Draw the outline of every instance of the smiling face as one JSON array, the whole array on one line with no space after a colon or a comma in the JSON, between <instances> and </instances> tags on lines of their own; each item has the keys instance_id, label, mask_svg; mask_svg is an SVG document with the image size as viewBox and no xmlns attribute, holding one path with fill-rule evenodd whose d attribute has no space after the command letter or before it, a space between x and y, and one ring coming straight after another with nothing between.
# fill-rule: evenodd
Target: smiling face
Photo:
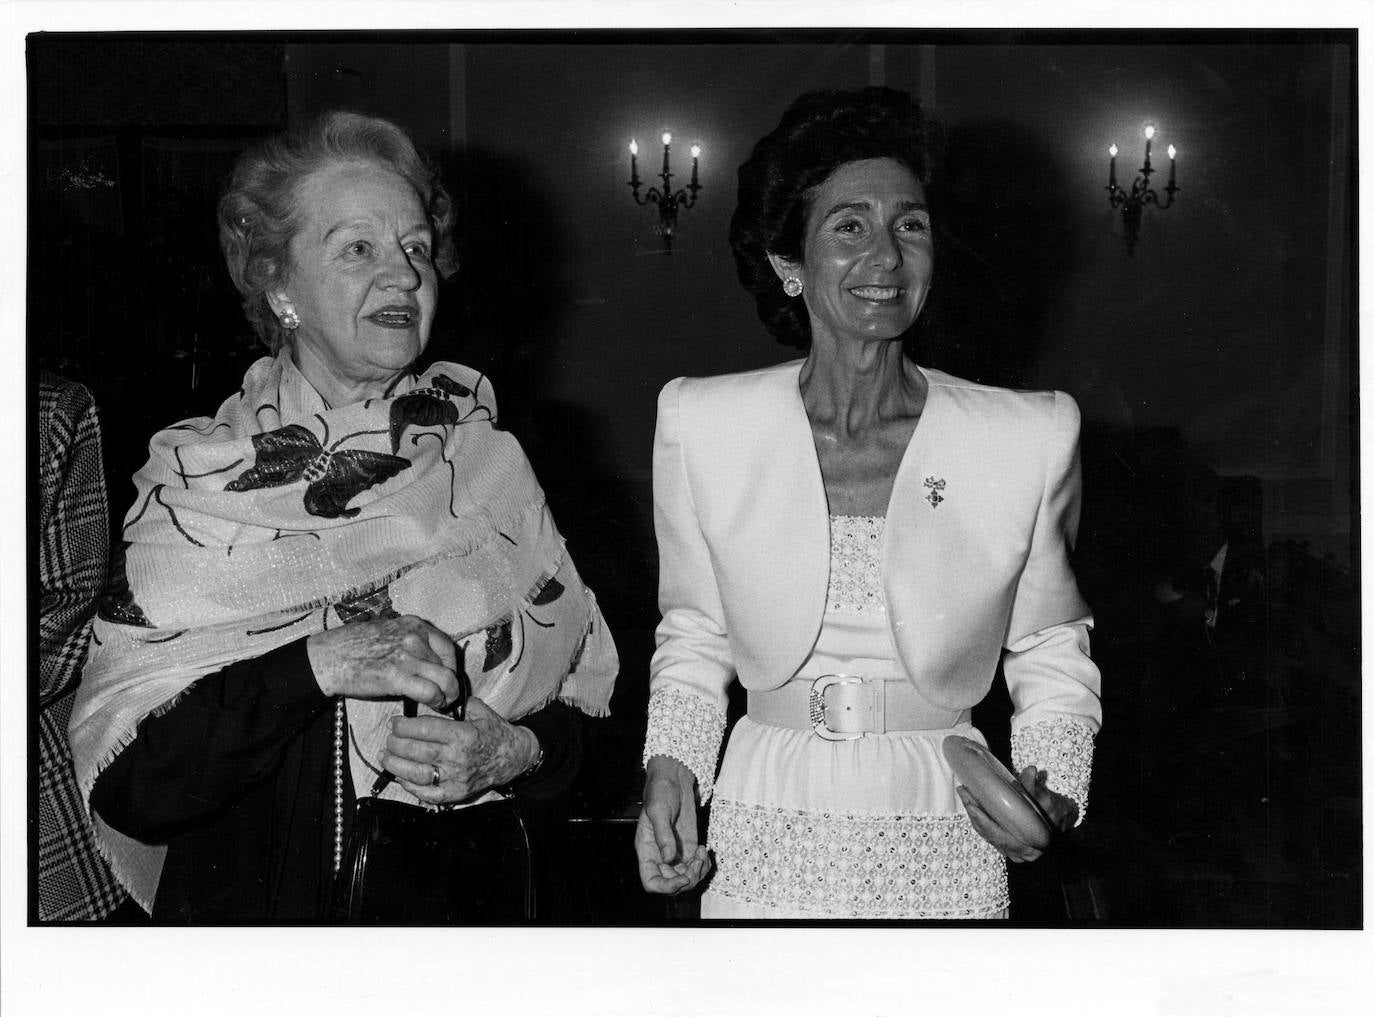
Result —
<instances>
[{"instance_id":1,"label":"smiling face","mask_svg":"<svg viewBox=\"0 0 1374 1017\"><path fill-rule=\"evenodd\" d=\"M299 181L295 194L301 211L301 227L289 243L289 265L284 286L268 295L273 311L280 316L290 308L301 321L292 338L295 359L303 374L334 407L383 394L389 384L422 352L428 340L438 297L431 225L414 187L390 170L373 163L328 164Z\"/></svg>"},{"instance_id":2,"label":"smiling face","mask_svg":"<svg viewBox=\"0 0 1374 1017\"><path fill-rule=\"evenodd\" d=\"M774 255L768 256L780 278L796 275L802 282L814 342L890 340L899 337L914 323L927 295L934 263L931 224L923 187L908 169L892 159L857 160L842 165L810 194L801 263L794 263Z\"/></svg>"}]
</instances>

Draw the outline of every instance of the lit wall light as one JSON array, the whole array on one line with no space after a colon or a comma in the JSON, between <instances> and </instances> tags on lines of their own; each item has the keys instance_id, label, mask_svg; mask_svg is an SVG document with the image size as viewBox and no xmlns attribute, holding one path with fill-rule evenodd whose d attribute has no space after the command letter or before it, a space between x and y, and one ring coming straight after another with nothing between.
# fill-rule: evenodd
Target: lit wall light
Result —
<instances>
[{"instance_id":1,"label":"lit wall light","mask_svg":"<svg viewBox=\"0 0 1374 1017\"><path fill-rule=\"evenodd\" d=\"M1116 157L1119 149L1113 143L1109 148L1109 201L1112 208L1121 208L1127 243L1128 255L1132 255L1138 238L1141 219L1145 204L1153 205L1162 210L1170 207L1179 188L1176 183L1176 159L1177 151L1171 143L1166 151L1170 160L1168 185L1164 188L1165 198L1161 200L1149 183L1149 179L1154 170L1151 164L1151 147L1156 132L1154 125L1146 125L1145 130L1145 150L1144 161L1128 192L1117 185L1116 174Z\"/></svg>"},{"instance_id":2,"label":"lit wall light","mask_svg":"<svg viewBox=\"0 0 1374 1017\"><path fill-rule=\"evenodd\" d=\"M640 193L641 183L637 168L638 144L633 139L629 146L631 158L631 178L629 182L635 202L640 205L654 204L658 209L660 221L655 230L665 238L665 253L671 254L673 241L679 210L692 208L702 187L699 183L699 159L702 147L698 144L691 145L692 169L690 182L686 188L674 191L671 184L670 153L672 138L671 132L665 130L662 135L663 155L662 169L658 175L663 187L651 187L642 197Z\"/></svg>"}]
</instances>

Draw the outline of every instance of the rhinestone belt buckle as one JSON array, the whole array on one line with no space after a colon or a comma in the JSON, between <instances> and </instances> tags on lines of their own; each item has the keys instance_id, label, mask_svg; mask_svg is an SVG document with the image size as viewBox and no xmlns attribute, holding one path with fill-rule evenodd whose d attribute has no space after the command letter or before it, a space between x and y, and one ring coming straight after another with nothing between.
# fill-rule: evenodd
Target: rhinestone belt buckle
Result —
<instances>
[{"instance_id":1,"label":"rhinestone belt buckle","mask_svg":"<svg viewBox=\"0 0 1374 1017\"><path fill-rule=\"evenodd\" d=\"M832 686L851 687L864 685L865 679L858 675L838 674L820 675L811 685L808 700L808 711L813 730L822 739L830 741L846 741L864 737L867 732L863 730L845 732L836 730L830 727L826 718L826 693ZM844 708L846 712L854 709L852 705L846 704Z\"/></svg>"}]
</instances>

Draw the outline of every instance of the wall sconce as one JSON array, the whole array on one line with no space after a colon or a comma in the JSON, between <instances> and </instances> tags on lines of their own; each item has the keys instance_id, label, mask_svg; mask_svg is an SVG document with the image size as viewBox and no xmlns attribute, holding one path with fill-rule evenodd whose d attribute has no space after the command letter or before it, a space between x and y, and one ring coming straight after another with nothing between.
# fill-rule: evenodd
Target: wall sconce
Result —
<instances>
[{"instance_id":1,"label":"wall sconce","mask_svg":"<svg viewBox=\"0 0 1374 1017\"><path fill-rule=\"evenodd\" d=\"M1127 243L1128 255L1133 255L1144 205L1151 204L1162 210L1170 207L1179 188L1175 181L1176 166L1175 162L1176 150L1172 143L1167 150L1170 162L1169 183L1164 190L1166 197L1162 202L1148 182L1153 171L1150 160L1151 146L1155 131L1153 124L1145 127L1145 153L1144 162L1128 193L1118 186L1116 180L1116 157L1118 150L1114 143L1109 148L1110 161L1108 191L1111 208L1121 208Z\"/></svg>"},{"instance_id":2,"label":"wall sconce","mask_svg":"<svg viewBox=\"0 0 1374 1017\"><path fill-rule=\"evenodd\" d=\"M698 181L698 164L701 148L696 143L691 147L692 163L691 180L686 189L672 190L671 181L673 175L670 171L670 148L672 137L669 131L662 133L663 153L662 169L659 175L663 188L651 187L642 198L639 192L641 182L637 170L638 142L631 141L629 147L631 158L631 178L629 182L636 203L642 206L652 203L658 207L660 222L654 230L665 238L665 253L672 254L672 242L679 210L683 208L691 208L695 205L698 191L702 189Z\"/></svg>"}]
</instances>

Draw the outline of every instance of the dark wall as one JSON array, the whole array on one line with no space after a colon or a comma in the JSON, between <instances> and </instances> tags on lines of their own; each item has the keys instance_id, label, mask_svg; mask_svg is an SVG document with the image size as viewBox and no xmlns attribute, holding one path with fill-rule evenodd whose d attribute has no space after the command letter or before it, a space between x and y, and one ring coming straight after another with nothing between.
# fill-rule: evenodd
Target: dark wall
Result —
<instances>
[{"instance_id":1,"label":"dark wall","mask_svg":"<svg viewBox=\"0 0 1374 1017\"><path fill-rule=\"evenodd\" d=\"M327 107L356 110L390 118L406 125L417 145L438 156L453 152L462 141L454 137L452 111L463 104L461 82L450 81L450 68L456 63L447 44L403 42L326 42L296 41L284 45L283 68L288 120L301 121Z\"/></svg>"},{"instance_id":2,"label":"dark wall","mask_svg":"<svg viewBox=\"0 0 1374 1017\"><path fill-rule=\"evenodd\" d=\"M1037 318L1029 382L1069 389L1079 398L1089 424L1177 429L1205 464L1223 475L1256 475L1263 483L1265 531L1273 537L1306 537L1350 564L1350 441L1354 371L1350 325L1353 204L1350 47L1260 40L1250 44L937 46L934 103L952 126L985 219L1002 219L1001 236L982 225L978 243L1004 276L1030 275L1020 313ZM1120 215L1106 202L1107 146L1119 145L1118 178L1126 186L1143 158L1143 125L1158 127L1152 155L1157 190L1167 180L1166 146L1177 145L1180 193L1170 210L1146 209L1135 256L1127 257Z\"/></svg>"},{"instance_id":3,"label":"dark wall","mask_svg":"<svg viewBox=\"0 0 1374 1017\"><path fill-rule=\"evenodd\" d=\"M114 517L119 519L134 495L130 477L146 458L147 438L159 427L193 413L210 412L236 386L245 366L257 355L218 250L214 208L224 178L238 153L255 137L285 125L287 114L282 42L203 36L180 37L34 35L28 39L29 111L28 351L30 360L87 384L101 408Z\"/></svg>"},{"instance_id":4,"label":"dark wall","mask_svg":"<svg viewBox=\"0 0 1374 1017\"><path fill-rule=\"evenodd\" d=\"M500 166L504 187L470 194L476 232L468 245L469 268L490 280L503 297L527 296L545 315L538 322L505 321L506 340L529 350L521 369L537 373L542 397L585 416L593 432L579 452L622 478L647 482L655 400L660 387L674 376L737 370L774 362L788 355L761 331L750 300L737 283L725 235L734 203L734 170L792 97L808 88L860 85L867 80L862 47L737 45L657 46L550 46L467 47L468 158L474 173L473 188L490 184L479 168L484 162ZM657 183L663 129L672 129L675 187L687 183L690 144L701 143L701 190L696 207L682 213L670 256L653 230L657 214L635 205L630 194L628 142L637 139L645 188Z\"/></svg>"}]
</instances>

